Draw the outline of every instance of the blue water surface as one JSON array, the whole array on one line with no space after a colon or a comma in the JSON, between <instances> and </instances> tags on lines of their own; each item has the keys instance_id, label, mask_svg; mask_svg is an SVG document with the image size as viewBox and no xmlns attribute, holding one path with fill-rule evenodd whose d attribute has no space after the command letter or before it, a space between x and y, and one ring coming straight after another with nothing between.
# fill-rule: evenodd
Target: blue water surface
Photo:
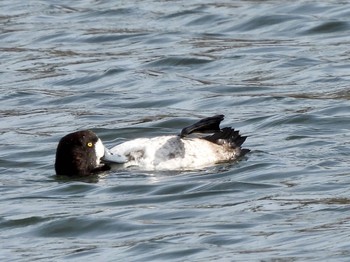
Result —
<instances>
[{"instance_id":1,"label":"blue water surface","mask_svg":"<svg viewBox=\"0 0 350 262\"><path fill-rule=\"evenodd\" d=\"M278 261L347 261L350 255L350 175L349 171L350 121L350 2L337 0L327 1L229 1L193 0L156 1L36 0L30 1L4 0L0 2L0 115L1 119L0 134L0 231L0 261ZM232 126L248 137L244 145L252 151L243 160L192 171L150 172L134 169L116 170L88 179L56 178L53 166L56 147L59 139L69 132L91 128L109 146L134 138L178 133L182 128L202 118L216 114L225 114L224 126Z\"/></svg>"}]
</instances>

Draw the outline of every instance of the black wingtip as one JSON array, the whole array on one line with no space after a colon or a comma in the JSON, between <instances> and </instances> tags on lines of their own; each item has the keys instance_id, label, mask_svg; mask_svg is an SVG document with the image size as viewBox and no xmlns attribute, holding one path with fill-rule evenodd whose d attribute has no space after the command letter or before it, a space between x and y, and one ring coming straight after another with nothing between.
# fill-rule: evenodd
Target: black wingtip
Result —
<instances>
[{"instance_id":1,"label":"black wingtip","mask_svg":"<svg viewBox=\"0 0 350 262\"><path fill-rule=\"evenodd\" d=\"M221 115L216 115L211 117L205 118L183 129L180 134L180 137L185 137L192 133L211 133L213 134L202 138L219 145L226 144L233 148L240 148L245 141L248 136L241 136L238 130L234 130L234 128L228 127L220 129L220 124L224 119L224 115L220 114ZM243 155L250 151L249 149L241 149L241 155Z\"/></svg>"},{"instance_id":2,"label":"black wingtip","mask_svg":"<svg viewBox=\"0 0 350 262\"><path fill-rule=\"evenodd\" d=\"M222 115L217 115L210 117L202 119L199 121L187 127L183 128L180 134L180 137L184 137L192 133L212 133L220 131L220 124L224 119L224 115L220 114Z\"/></svg>"}]
</instances>

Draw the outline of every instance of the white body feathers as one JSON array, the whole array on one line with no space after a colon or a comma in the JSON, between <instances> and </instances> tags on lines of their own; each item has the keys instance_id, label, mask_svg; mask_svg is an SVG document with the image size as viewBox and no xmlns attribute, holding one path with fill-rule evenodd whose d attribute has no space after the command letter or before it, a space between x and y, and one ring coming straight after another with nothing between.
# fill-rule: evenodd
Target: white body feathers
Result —
<instances>
[{"instance_id":1,"label":"white body feathers","mask_svg":"<svg viewBox=\"0 0 350 262\"><path fill-rule=\"evenodd\" d=\"M200 168L212 165L216 163L233 160L237 158L241 155L241 151L240 147L233 148L229 145L223 142L222 144L216 144L202 138L181 138L178 136L159 136L161 137L147 138L142 138L136 139L122 143L110 149L110 152L124 157L129 161L123 164L124 167L135 166L144 170L186 170Z\"/></svg>"}]
</instances>

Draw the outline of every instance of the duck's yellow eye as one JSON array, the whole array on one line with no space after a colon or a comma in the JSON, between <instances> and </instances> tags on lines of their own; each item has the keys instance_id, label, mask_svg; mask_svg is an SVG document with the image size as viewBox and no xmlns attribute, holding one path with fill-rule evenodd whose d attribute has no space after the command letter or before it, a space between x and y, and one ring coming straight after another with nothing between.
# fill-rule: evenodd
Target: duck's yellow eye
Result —
<instances>
[{"instance_id":1,"label":"duck's yellow eye","mask_svg":"<svg viewBox=\"0 0 350 262\"><path fill-rule=\"evenodd\" d=\"M91 148L93 145L93 143L92 142L88 142L87 145L87 146Z\"/></svg>"}]
</instances>

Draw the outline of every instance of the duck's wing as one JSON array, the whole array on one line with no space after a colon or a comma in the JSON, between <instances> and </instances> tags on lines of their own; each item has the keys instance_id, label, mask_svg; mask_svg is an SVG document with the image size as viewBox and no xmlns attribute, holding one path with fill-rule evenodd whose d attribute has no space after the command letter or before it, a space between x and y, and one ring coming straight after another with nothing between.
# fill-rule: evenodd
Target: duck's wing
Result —
<instances>
[{"instance_id":1,"label":"duck's wing","mask_svg":"<svg viewBox=\"0 0 350 262\"><path fill-rule=\"evenodd\" d=\"M214 133L220 131L220 122L224 119L224 115L216 115L212 117L205 118L187 127L183 128L180 134L180 137L184 137L187 136L192 133Z\"/></svg>"}]
</instances>

